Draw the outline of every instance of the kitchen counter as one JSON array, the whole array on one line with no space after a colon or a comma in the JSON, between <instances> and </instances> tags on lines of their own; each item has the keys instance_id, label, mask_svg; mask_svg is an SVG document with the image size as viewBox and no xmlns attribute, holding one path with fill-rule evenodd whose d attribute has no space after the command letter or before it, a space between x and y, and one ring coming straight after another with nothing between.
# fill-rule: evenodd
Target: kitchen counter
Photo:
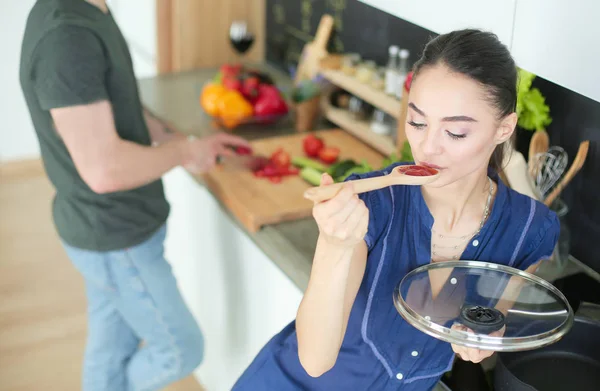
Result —
<instances>
[{"instance_id":1,"label":"kitchen counter","mask_svg":"<svg viewBox=\"0 0 600 391\"><path fill-rule=\"evenodd\" d=\"M180 131L200 137L209 135L219 130L212 125L211 120L203 111L199 104L199 97L203 84L214 77L217 69L203 69L194 71L163 75L139 81L141 99L146 108L163 120L167 121ZM318 233L317 225L311 218L267 226L256 233L250 233L238 222L224 205L218 202L222 209L238 225L293 282L303 292L307 286ZM291 116L275 126L265 128L259 127L247 127L234 133L249 140L296 133ZM277 69L260 64L257 68L267 71L284 92L291 88L291 81L287 75ZM199 184L205 186L200 176L193 176ZM317 129L326 129L325 123L317 123Z\"/></svg>"}]
</instances>

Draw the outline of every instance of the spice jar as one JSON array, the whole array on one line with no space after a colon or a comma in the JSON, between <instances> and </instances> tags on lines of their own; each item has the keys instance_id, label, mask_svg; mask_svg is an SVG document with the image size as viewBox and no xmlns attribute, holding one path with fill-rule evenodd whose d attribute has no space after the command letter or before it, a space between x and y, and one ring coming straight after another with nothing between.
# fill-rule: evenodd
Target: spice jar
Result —
<instances>
[{"instance_id":1,"label":"spice jar","mask_svg":"<svg viewBox=\"0 0 600 391\"><path fill-rule=\"evenodd\" d=\"M374 61L370 60L365 61L359 65L356 70L355 76L360 82L364 83L368 83L371 81L372 77L376 70L376 65Z\"/></svg>"},{"instance_id":2,"label":"spice jar","mask_svg":"<svg viewBox=\"0 0 600 391\"><path fill-rule=\"evenodd\" d=\"M342 72L348 75L354 75L356 70L356 66L360 63L361 59L361 56L357 53L349 53L344 56L344 57L342 61L342 66L341 68Z\"/></svg>"},{"instance_id":3,"label":"spice jar","mask_svg":"<svg viewBox=\"0 0 600 391\"><path fill-rule=\"evenodd\" d=\"M385 75L386 71L385 67L379 67L373 74L372 76L371 83L370 83L372 87L378 90L382 90L383 91L385 87Z\"/></svg>"}]
</instances>

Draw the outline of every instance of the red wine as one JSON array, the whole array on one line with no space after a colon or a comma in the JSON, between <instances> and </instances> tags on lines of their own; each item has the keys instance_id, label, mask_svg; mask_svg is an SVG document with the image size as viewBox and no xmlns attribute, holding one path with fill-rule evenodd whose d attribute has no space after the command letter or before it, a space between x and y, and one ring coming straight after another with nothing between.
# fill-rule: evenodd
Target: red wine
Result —
<instances>
[{"instance_id":1,"label":"red wine","mask_svg":"<svg viewBox=\"0 0 600 391\"><path fill-rule=\"evenodd\" d=\"M249 50L253 43L255 39L253 35L247 35L243 37L230 38L230 41L235 49L237 51L242 54Z\"/></svg>"}]
</instances>

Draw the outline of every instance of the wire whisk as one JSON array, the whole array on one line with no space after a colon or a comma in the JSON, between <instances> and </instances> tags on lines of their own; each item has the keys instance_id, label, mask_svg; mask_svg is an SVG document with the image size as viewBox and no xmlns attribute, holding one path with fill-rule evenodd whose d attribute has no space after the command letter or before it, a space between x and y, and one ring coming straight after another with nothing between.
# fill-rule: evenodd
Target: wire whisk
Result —
<instances>
[{"instance_id":1,"label":"wire whisk","mask_svg":"<svg viewBox=\"0 0 600 391\"><path fill-rule=\"evenodd\" d=\"M568 164L568 154L562 147L556 146L551 146L547 152L536 154L533 158L534 160L530 174L535 184L535 187L541 200L545 199L550 191L562 176L565 171Z\"/></svg>"}]
</instances>

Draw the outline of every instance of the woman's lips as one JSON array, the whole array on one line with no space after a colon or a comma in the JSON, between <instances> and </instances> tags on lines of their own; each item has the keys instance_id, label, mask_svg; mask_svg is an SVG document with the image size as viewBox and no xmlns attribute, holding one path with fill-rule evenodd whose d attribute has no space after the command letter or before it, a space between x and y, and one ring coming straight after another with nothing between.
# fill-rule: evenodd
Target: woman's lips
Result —
<instances>
[{"instance_id":1,"label":"woman's lips","mask_svg":"<svg viewBox=\"0 0 600 391\"><path fill-rule=\"evenodd\" d=\"M440 170L444 168L437 165L426 162L419 162L420 165L438 170Z\"/></svg>"}]
</instances>

